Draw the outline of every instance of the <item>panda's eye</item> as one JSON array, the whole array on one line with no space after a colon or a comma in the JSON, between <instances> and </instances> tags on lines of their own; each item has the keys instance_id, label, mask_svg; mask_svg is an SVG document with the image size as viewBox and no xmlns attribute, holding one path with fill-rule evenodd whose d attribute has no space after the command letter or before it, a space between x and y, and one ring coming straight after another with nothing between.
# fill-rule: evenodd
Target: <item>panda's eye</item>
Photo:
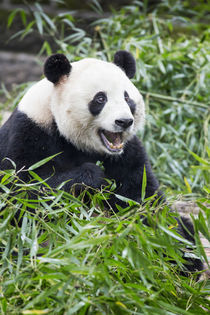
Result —
<instances>
[{"instance_id":1,"label":"panda's eye","mask_svg":"<svg viewBox=\"0 0 210 315\"><path fill-rule=\"evenodd\" d=\"M102 104L104 104L107 100L106 94L104 92L100 92L96 94L94 99L97 103Z\"/></svg>"},{"instance_id":2,"label":"panda's eye","mask_svg":"<svg viewBox=\"0 0 210 315\"><path fill-rule=\"evenodd\" d=\"M92 115L95 116L99 115L105 105L107 101L107 97L106 93L101 91L96 94L92 100L88 105L89 105L89 109Z\"/></svg>"},{"instance_id":3,"label":"panda's eye","mask_svg":"<svg viewBox=\"0 0 210 315\"><path fill-rule=\"evenodd\" d=\"M125 90L124 94L124 98L126 102L129 102L130 99L128 94Z\"/></svg>"},{"instance_id":4,"label":"panda's eye","mask_svg":"<svg viewBox=\"0 0 210 315\"><path fill-rule=\"evenodd\" d=\"M130 98L126 90L124 93L124 98L130 108L131 112L133 115L135 114L136 106L135 102Z\"/></svg>"}]
</instances>

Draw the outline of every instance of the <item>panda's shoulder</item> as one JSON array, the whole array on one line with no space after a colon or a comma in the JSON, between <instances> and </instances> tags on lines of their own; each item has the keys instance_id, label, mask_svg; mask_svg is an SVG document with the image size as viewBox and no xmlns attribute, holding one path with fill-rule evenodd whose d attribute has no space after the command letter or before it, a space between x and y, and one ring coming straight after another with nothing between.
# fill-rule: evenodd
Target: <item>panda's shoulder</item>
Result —
<instances>
[{"instance_id":1,"label":"panda's shoulder","mask_svg":"<svg viewBox=\"0 0 210 315\"><path fill-rule=\"evenodd\" d=\"M14 134L18 132L18 131L23 132L24 131L30 134L34 128L37 128L39 130L43 129L29 117L28 118L27 114L19 110L19 108L16 108L12 113L8 119L1 128L0 131L1 134L4 130L6 130L10 131L10 134Z\"/></svg>"},{"instance_id":2,"label":"panda's shoulder","mask_svg":"<svg viewBox=\"0 0 210 315\"><path fill-rule=\"evenodd\" d=\"M18 106L18 110L25 114L35 122L39 124L39 125L48 126L52 124L53 118L50 108L50 103L54 88L52 83L50 82L45 78L44 78L31 86L25 94L20 102Z\"/></svg>"},{"instance_id":3,"label":"panda's shoulder","mask_svg":"<svg viewBox=\"0 0 210 315\"><path fill-rule=\"evenodd\" d=\"M29 122L29 120L25 114L20 112L17 108L11 113L11 114L5 123L1 126L0 131L0 136L4 134L8 136L11 134L13 134L23 125L24 127L28 119Z\"/></svg>"},{"instance_id":4,"label":"panda's shoulder","mask_svg":"<svg viewBox=\"0 0 210 315\"><path fill-rule=\"evenodd\" d=\"M47 129L40 125L35 122L23 112L16 108L9 118L1 128L0 131L0 146L4 146L8 151L15 150L20 150L24 147L24 151L28 148L35 150L37 146L41 143L49 141L50 138L52 138L52 134L51 136L53 126L51 126L51 129Z\"/></svg>"}]
</instances>

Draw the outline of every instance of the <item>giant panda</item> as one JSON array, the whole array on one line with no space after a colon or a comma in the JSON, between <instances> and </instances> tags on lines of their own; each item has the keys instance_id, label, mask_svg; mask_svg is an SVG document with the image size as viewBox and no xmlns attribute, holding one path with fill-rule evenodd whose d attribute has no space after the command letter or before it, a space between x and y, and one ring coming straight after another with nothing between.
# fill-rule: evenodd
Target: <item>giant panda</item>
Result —
<instances>
[{"instance_id":1,"label":"giant panda","mask_svg":"<svg viewBox=\"0 0 210 315\"><path fill-rule=\"evenodd\" d=\"M36 171L41 178L45 179L53 189L65 181L62 189L69 192L74 187L75 193L79 193L83 187L87 186L97 190L107 183L105 179L115 180L117 194L141 203L141 189L144 166L146 170L147 182L145 198L156 194L158 199L163 199L162 194L159 190L159 184L153 173L144 148L136 134L139 129L144 126L145 108L142 96L130 79L135 75L136 66L134 57L128 51L119 51L115 53L113 63L92 58L88 58L72 63L62 54L56 54L49 57L46 61L44 67L44 78L29 89L6 123L0 128L0 153L1 169L11 168L10 160L14 161L20 178L25 181L29 181L29 176L26 170L35 163L47 157L60 153L47 163L39 167ZM193 228L191 224L183 219L178 228L179 232L189 240L193 240ZM192 259L187 268L192 271L203 269L199 259ZM102 162L103 168L97 165L97 161ZM115 199L112 204L115 208Z\"/></svg>"}]
</instances>

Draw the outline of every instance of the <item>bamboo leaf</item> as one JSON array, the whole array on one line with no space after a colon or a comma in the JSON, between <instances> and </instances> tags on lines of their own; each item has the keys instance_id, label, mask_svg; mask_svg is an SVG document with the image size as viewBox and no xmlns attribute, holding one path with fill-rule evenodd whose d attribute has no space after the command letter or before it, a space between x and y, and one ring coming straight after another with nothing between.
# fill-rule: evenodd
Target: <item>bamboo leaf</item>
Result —
<instances>
[{"instance_id":1,"label":"bamboo leaf","mask_svg":"<svg viewBox=\"0 0 210 315\"><path fill-rule=\"evenodd\" d=\"M210 167L210 162L209 162L206 160L205 160L199 156L195 153L189 150L189 151L197 161L198 161L202 164L204 164Z\"/></svg>"},{"instance_id":2,"label":"bamboo leaf","mask_svg":"<svg viewBox=\"0 0 210 315\"><path fill-rule=\"evenodd\" d=\"M43 12L41 12L41 15L53 31L56 31L56 28L54 23L53 20L48 17L48 15L47 15Z\"/></svg>"},{"instance_id":3,"label":"bamboo leaf","mask_svg":"<svg viewBox=\"0 0 210 315\"><path fill-rule=\"evenodd\" d=\"M34 164L27 169L30 171L34 170L40 167L48 162L52 160L52 159L60 154L62 154L60 153L62 152L58 153L44 159L43 159L40 161Z\"/></svg>"},{"instance_id":4,"label":"bamboo leaf","mask_svg":"<svg viewBox=\"0 0 210 315\"><path fill-rule=\"evenodd\" d=\"M43 22L41 16L39 12L35 11L34 14L35 19L38 30L41 35L43 35Z\"/></svg>"},{"instance_id":5,"label":"bamboo leaf","mask_svg":"<svg viewBox=\"0 0 210 315\"><path fill-rule=\"evenodd\" d=\"M144 164L143 174L142 181L141 196L142 201L144 201L144 200L146 193L147 179L146 168Z\"/></svg>"}]
</instances>

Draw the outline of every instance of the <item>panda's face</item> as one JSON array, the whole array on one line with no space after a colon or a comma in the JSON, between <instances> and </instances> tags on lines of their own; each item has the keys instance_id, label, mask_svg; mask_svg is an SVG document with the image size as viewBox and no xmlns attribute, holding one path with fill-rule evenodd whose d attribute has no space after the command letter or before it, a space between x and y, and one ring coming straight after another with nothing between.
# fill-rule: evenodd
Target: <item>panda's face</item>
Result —
<instances>
[{"instance_id":1,"label":"panda's face","mask_svg":"<svg viewBox=\"0 0 210 315\"><path fill-rule=\"evenodd\" d=\"M94 59L85 59L71 64L72 68L69 76L63 76L61 80L54 86L51 99L51 110L60 132L67 140L71 142L78 148L84 151L111 154L118 154L122 153L127 141L136 133L139 127L143 126L145 109L142 97L138 91L123 71L119 67L114 64Z\"/></svg>"}]
</instances>

